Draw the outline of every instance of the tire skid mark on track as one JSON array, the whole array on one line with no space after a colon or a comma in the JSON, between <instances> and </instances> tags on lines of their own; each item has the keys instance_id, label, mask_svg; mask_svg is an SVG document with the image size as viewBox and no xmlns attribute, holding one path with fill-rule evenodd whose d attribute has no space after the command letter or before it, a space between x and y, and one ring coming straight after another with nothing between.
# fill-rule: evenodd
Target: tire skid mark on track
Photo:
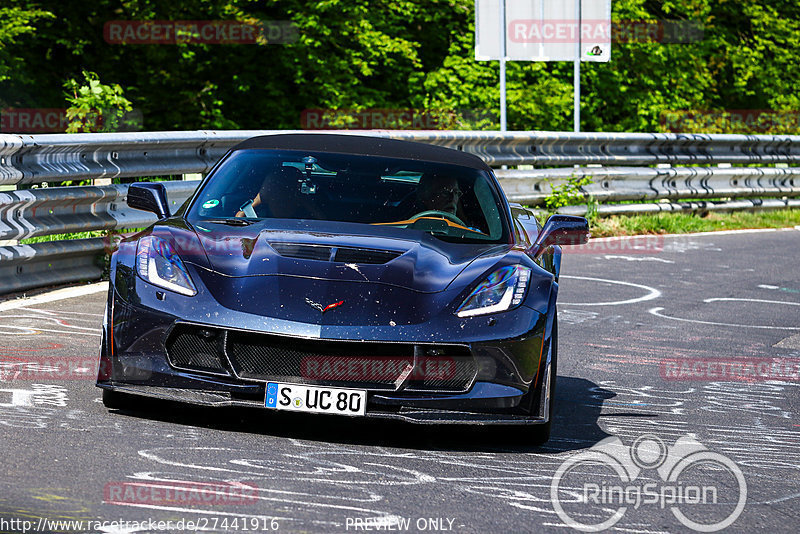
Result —
<instances>
[{"instance_id":1,"label":"tire skid mark on track","mask_svg":"<svg viewBox=\"0 0 800 534\"><path fill-rule=\"evenodd\" d=\"M24 406L20 405L10 406L0 405L0 427L15 428L29 430L76 431L80 432L101 431L122 436L130 434L130 426L124 420L114 419L98 419L97 415L89 411L73 408L65 410L61 407L53 408L54 403L35 403L31 406ZM201 431L193 427L186 427L180 428L180 432L165 432L160 427L158 422L145 419L138 421L137 436L193 442L201 440ZM60 386L55 386L59 391L65 389Z\"/></svg>"},{"instance_id":2,"label":"tire skid mark on track","mask_svg":"<svg viewBox=\"0 0 800 534\"><path fill-rule=\"evenodd\" d=\"M643 296L630 299L616 301L602 302L597 302L569 303L559 302L559 306L612 306L632 304L653 300L658 298L662 295L661 291L655 288L641 284L600 278L568 275L562 275L560 279L570 279L581 280L632 287L645 290L648 293Z\"/></svg>"},{"instance_id":3,"label":"tire skid mark on track","mask_svg":"<svg viewBox=\"0 0 800 534\"><path fill-rule=\"evenodd\" d=\"M715 298L708 298L703 300L704 303L717 302L729 301L736 302L747 302L762 303L783 305L796 306L800 306L800 303L759 299L742 298L722 297Z\"/></svg>"},{"instance_id":4,"label":"tire skid mark on track","mask_svg":"<svg viewBox=\"0 0 800 534\"><path fill-rule=\"evenodd\" d=\"M276 460L270 457L261 459L247 458L260 453L252 451L229 448L216 448L200 447L189 449L168 447L139 451L139 455L160 464L176 468L187 468L201 473L212 472L215 479L227 475L253 482L271 483L284 478L315 484L331 484L348 489L352 495L331 495L328 491L310 492L288 491L259 486L257 500L294 507L302 507L307 511L339 512L365 515L378 518L389 523L396 522L397 516L387 511L363 506L365 504L383 501L383 497L369 488L373 485L415 485L434 481L434 477L408 468L365 461L362 465L380 468L374 474L379 477L387 477L387 470L401 471L400 477L412 475L404 480L387 481L382 478L371 480L367 477L360 480L348 479L355 474L373 474L368 470L339 462L313 457L319 450L318 446L310 450L311 456L304 454L282 454L287 460ZM230 458L222 463L235 465L237 469L176 461L162 456L166 452L183 455L190 451L199 452L230 453L234 456L245 456L238 458ZM341 522L316 519L311 523L342 526ZM160 478L167 483L174 477L185 479L184 473L170 473L168 479ZM303 461L310 463L303 472L298 473L298 467L303 467ZM138 507L140 503L124 503L128 506ZM138 473L129 478L141 478L143 473ZM193 509L179 509L189 513ZM213 511L203 511L199 513L213 513Z\"/></svg>"},{"instance_id":5,"label":"tire skid mark on track","mask_svg":"<svg viewBox=\"0 0 800 534\"><path fill-rule=\"evenodd\" d=\"M692 323L713 326L719 326L741 328L775 330L783 330L800 331L800 327L777 326L765 325L753 325L728 323L676 317L663 314L664 307L655 307L648 310L650 314L660 318L676 321Z\"/></svg>"},{"instance_id":6,"label":"tire skid mark on track","mask_svg":"<svg viewBox=\"0 0 800 534\"><path fill-rule=\"evenodd\" d=\"M17 308L11 313L0 314L0 333L7 335L18 335L27 336L38 335L42 333L57 334L64 334L74 336L82 336L101 337L99 330L99 324L96 319L78 318L65 318L58 312L20 314L21 310L30 311L24 308ZM72 323L79 322L92 324L95 326L80 326Z\"/></svg>"},{"instance_id":7,"label":"tire skid mark on track","mask_svg":"<svg viewBox=\"0 0 800 534\"><path fill-rule=\"evenodd\" d=\"M290 453L278 455L289 459L294 468L287 468L287 464L265 451L260 452L236 449L202 448L192 450L201 452L230 453L229 458L216 456L214 465L205 465L195 462L190 463L165 457L165 452L182 456L191 455L191 451L167 448L140 451L140 456L178 469L185 468L202 473L207 472L215 477L230 475L241 478L279 485L283 478L304 482L320 489L321 494L336 498L326 487L346 488L349 492L359 489L378 496L381 505L362 511L387 518L399 488L417 488L421 485L432 485L436 494L446 495L470 493L509 505L520 502L549 503L549 486L552 473L564 459L564 454L455 453L444 451L401 451L400 455L354 447L335 446L330 448L312 444L305 446L305 454ZM295 499L275 499L292 505L319 507L319 502L310 503ZM390 455L396 464L397 458L403 458L404 466L376 462L372 458L385 458ZM352 505L334 504L333 509L349 510ZM541 512L550 515L556 512L543 506ZM169 476L182 477L184 473L180 471ZM338 460L330 461L324 458L334 455ZM399 470L401 480L392 479ZM457 474L465 470L469 472L467 476ZM226 466L235 464L236 470ZM256 458L263 455L269 458Z\"/></svg>"},{"instance_id":8,"label":"tire skid mark on track","mask_svg":"<svg viewBox=\"0 0 800 534\"><path fill-rule=\"evenodd\" d=\"M103 314L99 314L79 312L75 312L63 310L46 310L34 308L20 308L15 311L19 312L36 313L46 316L57 317L70 316L70 321L77 322L81 322L93 324L96 329L102 321Z\"/></svg>"},{"instance_id":9,"label":"tire skid mark on track","mask_svg":"<svg viewBox=\"0 0 800 534\"><path fill-rule=\"evenodd\" d=\"M47 323L53 323L59 326L76 330L92 332L96 331L98 327L86 327L74 325L65 320L54 317L45 317L34 315L4 315L1 319L30 319Z\"/></svg>"}]
</instances>

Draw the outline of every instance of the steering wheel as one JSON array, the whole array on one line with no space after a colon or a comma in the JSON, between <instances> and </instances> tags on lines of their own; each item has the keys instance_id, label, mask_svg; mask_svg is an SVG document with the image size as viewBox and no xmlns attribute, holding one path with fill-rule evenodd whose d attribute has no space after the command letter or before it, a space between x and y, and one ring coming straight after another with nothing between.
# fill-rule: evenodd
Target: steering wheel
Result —
<instances>
[{"instance_id":1,"label":"steering wheel","mask_svg":"<svg viewBox=\"0 0 800 534\"><path fill-rule=\"evenodd\" d=\"M430 216L437 216L442 217L451 221L461 226L467 227L467 225L455 215L449 212L437 210L427 210L416 214L409 219L416 219L421 217Z\"/></svg>"}]
</instances>

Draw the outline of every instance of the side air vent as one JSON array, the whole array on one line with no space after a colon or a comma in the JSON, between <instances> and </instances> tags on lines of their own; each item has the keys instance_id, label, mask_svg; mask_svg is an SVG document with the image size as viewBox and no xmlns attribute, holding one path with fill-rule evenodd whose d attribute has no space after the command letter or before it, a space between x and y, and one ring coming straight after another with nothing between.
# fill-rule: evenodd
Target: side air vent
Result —
<instances>
[{"instance_id":1,"label":"side air vent","mask_svg":"<svg viewBox=\"0 0 800 534\"><path fill-rule=\"evenodd\" d=\"M384 264L400 256L403 252L345 247L334 247L318 245L277 242L273 242L269 245L281 256L298 259L325 261L332 261L344 263L369 264Z\"/></svg>"}]
</instances>

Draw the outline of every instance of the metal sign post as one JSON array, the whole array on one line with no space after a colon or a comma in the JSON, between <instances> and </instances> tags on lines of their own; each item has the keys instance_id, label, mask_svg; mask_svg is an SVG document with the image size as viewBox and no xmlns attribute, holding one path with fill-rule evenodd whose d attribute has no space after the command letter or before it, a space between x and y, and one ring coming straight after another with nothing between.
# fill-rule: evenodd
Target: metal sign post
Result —
<instances>
[{"instance_id":1,"label":"metal sign post","mask_svg":"<svg viewBox=\"0 0 800 534\"><path fill-rule=\"evenodd\" d=\"M610 61L611 39L611 0L512 0L475 0L475 32L476 36L475 57L477 61L496 60L500 61L500 104L501 130L506 131L506 61L569 61L574 63L574 132L580 132L580 73L582 61L605 62Z\"/></svg>"},{"instance_id":2,"label":"metal sign post","mask_svg":"<svg viewBox=\"0 0 800 534\"><path fill-rule=\"evenodd\" d=\"M507 132L506 83L506 52L507 34L506 11L506 0L500 0L500 13L501 31L499 32L500 42L500 56L499 60L500 68L500 132Z\"/></svg>"},{"instance_id":3,"label":"metal sign post","mask_svg":"<svg viewBox=\"0 0 800 534\"><path fill-rule=\"evenodd\" d=\"M576 19L577 23L577 34L575 55L574 64L574 132L580 132L580 97L581 93L580 84L581 58L582 25L581 8L582 0L575 0L575 11L577 15Z\"/></svg>"}]
</instances>

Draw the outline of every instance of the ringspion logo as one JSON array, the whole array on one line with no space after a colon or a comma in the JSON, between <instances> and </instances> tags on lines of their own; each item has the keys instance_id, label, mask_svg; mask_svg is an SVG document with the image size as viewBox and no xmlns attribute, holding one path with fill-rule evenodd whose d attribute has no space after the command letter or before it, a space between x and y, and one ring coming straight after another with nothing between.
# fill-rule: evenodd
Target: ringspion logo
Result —
<instances>
[{"instance_id":1,"label":"ringspion logo","mask_svg":"<svg viewBox=\"0 0 800 534\"><path fill-rule=\"evenodd\" d=\"M635 515L635 511L644 507L668 509L681 524L690 529L701 532L716 532L733 524L743 512L747 497L747 486L743 473L736 463L724 455L711 451L690 435L681 436L672 446L668 446L658 437L652 434L644 434L627 447L618 437L607 438L587 450L567 459L557 470L551 483L551 500L557 515L567 526L583 532L597 532L614 527L625 515Z\"/></svg>"}]
</instances>

